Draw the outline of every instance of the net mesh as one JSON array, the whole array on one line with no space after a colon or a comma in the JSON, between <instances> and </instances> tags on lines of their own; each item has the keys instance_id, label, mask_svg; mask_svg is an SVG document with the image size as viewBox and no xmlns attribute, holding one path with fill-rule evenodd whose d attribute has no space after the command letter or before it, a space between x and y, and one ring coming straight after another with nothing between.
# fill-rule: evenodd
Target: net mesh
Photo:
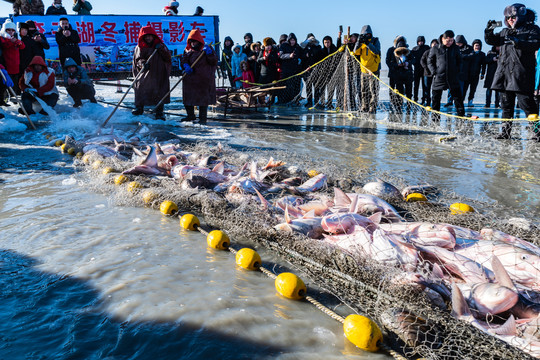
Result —
<instances>
[{"instance_id":1,"label":"net mesh","mask_svg":"<svg viewBox=\"0 0 540 360\"><path fill-rule=\"evenodd\" d=\"M115 175L135 165L138 161L121 161L115 158L102 158L96 154L88 153L83 161L77 161L92 189L110 195L112 203L123 206L149 206L157 209L163 200L172 200L178 205L180 213L194 212L208 226L226 231L231 238L233 246L256 243L274 251L318 285L332 293L356 312L373 318L385 332L385 345L409 358L453 359L529 359L532 354L537 357L538 323L518 324L517 336L503 338L490 335L453 316L451 302L438 287L450 289L450 281L463 282L457 274L465 278L478 274L478 269L451 266L444 255L418 256L413 264L394 251L379 246L375 256L367 254L366 247L354 242L348 246L339 246L323 237L315 239L299 233L275 230L275 226L284 221L284 214L276 205L278 199L291 195L289 190L263 194L270 204L265 206L254 194L247 190L236 192L218 192L200 187L193 190L173 178L128 175L129 180L140 182L142 188L114 184ZM362 193L364 184L378 177L403 189L407 184L403 179L386 174L348 169L287 152L241 151L230 148L202 143L194 145L182 145L183 154L190 154L185 162L195 165L205 158L224 161L227 169L239 169L245 164L255 160L261 170L268 162L268 158L287 159L287 164L278 167L262 181L268 186L292 177L299 177L303 182L309 179L308 170L315 168L328 175L326 185L317 191L299 196L298 202L306 201L310 198L334 199L334 188L338 187L346 193ZM533 223L509 219L505 210L476 200L460 198L450 192L441 189L427 195L430 202L406 202L400 197L380 196L391 205L409 222L427 222L435 224L450 224L479 232L483 229L495 229L514 236L530 244L540 245L540 233ZM508 247L497 253L514 279L527 279L509 271L523 264L513 253L503 254L515 248ZM454 216L448 209L448 205L458 201L467 203L482 211ZM507 312L495 316L477 317L489 328L496 329L510 317ZM526 280L516 285L531 302L536 301L538 285L525 286ZM389 231L403 232L401 223L388 223L383 220L380 225ZM416 281L410 281L411 275L416 279L422 278L431 282L430 287L422 286ZM483 260L479 257L477 261L486 268L491 268L490 255ZM143 195L151 190L154 195L149 203L145 203ZM530 259L530 271L540 271L540 266ZM433 275L436 266L442 269L443 276L436 279ZM115 172L103 174L104 166L113 168ZM516 259L513 264L507 257ZM347 226L344 221L337 226Z\"/></svg>"},{"instance_id":2,"label":"net mesh","mask_svg":"<svg viewBox=\"0 0 540 360\"><path fill-rule=\"evenodd\" d=\"M277 97L277 105L302 105L320 110L342 113L350 117L357 116L361 113L376 114L384 114L384 120L379 115L376 121L386 121L394 126L408 128L412 126L442 130L454 134L470 134L492 137L501 132L501 124L511 122L517 128L516 132L522 133L528 139L539 130L537 118L528 119L522 112L517 111L515 119L501 119L498 111L481 111L477 108L467 108L465 116L458 116L454 108L444 108L440 111L435 111L431 107L417 103L410 98L412 89L404 85L392 88L381 75L375 75L363 66L358 57L344 47L302 72L276 81L271 84L250 84L261 88L285 87L270 94ZM234 103L228 106L235 107Z\"/></svg>"}]
</instances>

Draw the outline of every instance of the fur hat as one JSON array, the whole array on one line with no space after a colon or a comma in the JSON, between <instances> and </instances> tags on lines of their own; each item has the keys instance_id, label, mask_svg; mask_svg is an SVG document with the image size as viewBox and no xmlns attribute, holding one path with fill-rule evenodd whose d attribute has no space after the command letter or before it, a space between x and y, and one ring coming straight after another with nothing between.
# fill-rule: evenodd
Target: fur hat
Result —
<instances>
[{"instance_id":1,"label":"fur hat","mask_svg":"<svg viewBox=\"0 0 540 360\"><path fill-rule=\"evenodd\" d=\"M259 50L261 46L261 43L259 42L253 42L255 43L251 43L250 48L253 53L255 51L255 47L258 46L259 46Z\"/></svg>"},{"instance_id":2,"label":"fur hat","mask_svg":"<svg viewBox=\"0 0 540 360\"><path fill-rule=\"evenodd\" d=\"M527 10L525 5L519 3L515 3L506 7L504 10L504 14L505 18L504 22L507 27L511 27L506 19L506 16L516 16L516 25L517 25L524 21L527 13Z\"/></svg>"},{"instance_id":3,"label":"fur hat","mask_svg":"<svg viewBox=\"0 0 540 360\"><path fill-rule=\"evenodd\" d=\"M264 47L272 45L276 45L275 41L271 37L268 37L264 38L262 43Z\"/></svg>"}]
</instances>

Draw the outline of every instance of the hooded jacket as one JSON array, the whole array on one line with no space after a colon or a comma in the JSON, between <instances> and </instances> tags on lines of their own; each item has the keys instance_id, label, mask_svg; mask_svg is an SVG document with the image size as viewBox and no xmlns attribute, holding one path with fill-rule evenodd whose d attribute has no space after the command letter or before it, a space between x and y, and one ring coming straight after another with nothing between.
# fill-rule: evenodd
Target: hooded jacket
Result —
<instances>
[{"instance_id":1,"label":"hooded jacket","mask_svg":"<svg viewBox=\"0 0 540 360\"><path fill-rule=\"evenodd\" d=\"M313 34L308 34L307 38L299 45L303 50L302 69L306 69L316 63L317 55L321 48L320 44Z\"/></svg>"},{"instance_id":2,"label":"hooded jacket","mask_svg":"<svg viewBox=\"0 0 540 360\"><path fill-rule=\"evenodd\" d=\"M297 41L297 39L294 33L290 33L287 39L287 41L280 44L278 50L279 57L281 61L281 66L282 78L285 78L291 76L300 72L300 63L303 57L303 52ZM290 45L293 38L296 41L294 46Z\"/></svg>"},{"instance_id":3,"label":"hooded jacket","mask_svg":"<svg viewBox=\"0 0 540 360\"><path fill-rule=\"evenodd\" d=\"M389 78L395 81L407 81L412 80L413 60L409 49L405 37L400 35L394 39L394 46L388 49L386 59L386 63L389 69Z\"/></svg>"},{"instance_id":4,"label":"hooded jacket","mask_svg":"<svg viewBox=\"0 0 540 360\"><path fill-rule=\"evenodd\" d=\"M477 80L480 75L484 76L486 71L486 57L485 53L481 51L482 47L482 43L480 39L475 39L472 43L472 49L473 51L469 59L469 71L467 75L467 79L469 82ZM477 52L474 51L474 47L475 43L480 45L480 50Z\"/></svg>"},{"instance_id":5,"label":"hooded jacket","mask_svg":"<svg viewBox=\"0 0 540 360\"><path fill-rule=\"evenodd\" d=\"M189 45L189 41L193 39L199 41L204 45L204 40L201 35L199 29L193 29L188 36L188 45L181 59L181 64L188 64L193 68L193 73L185 75L182 88L184 105L193 106L206 106L215 104L216 97L215 73L217 65L217 57L214 51L210 54L204 53L203 47L196 49L192 49ZM196 65L192 65L200 55L202 56Z\"/></svg>"},{"instance_id":6,"label":"hooded jacket","mask_svg":"<svg viewBox=\"0 0 540 360\"><path fill-rule=\"evenodd\" d=\"M361 69L362 73L367 73L372 72L377 74L381 67L381 54L380 43L378 38L372 36L373 34L370 25L366 25L362 27L361 34L364 35L371 34L371 39L367 42L356 42L354 53L359 60L362 66Z\"/></svg>"},{"instance_id":7,"label":"hooded jacket","mask_svg":"<svg viewBox=\"0 0 540 360\"><path fill-rule=\"evenodd\" d=\"M80 84L89 86L93 86L92 80L88 77L87 72L84 68L80 66L71 58L67 58L64 64L63 73L63 79L65 87L69 87L68 82L69 78L78 80ZM71 66L76 66L77 70L73 73L69 73L67 68Z\"/></svg>"},{"instance_id":8,"label":"hooded jacket","mask_svg":"<svg viewBox=\"0 0 540 360\"><path fill-rule=\"evenodd\" d=\"M252 53L251 49L251 45L253 42L253 37L251 33L246 33L244 36L244 40L247 36L249 39L249 41L242 46L242 52L244 53L249 57Z\"/></svg>"},{"instance_id":9,"label":"hooded jacket","mask_svg":"<svg viewBox=\"0 0 540 360\"><path fill-rule=\"evenodd\" d=\"M486 88L490 89L493 82L494 77L496 70L498 66L498 62L499 52L496 47L492 47L492 49L487 53L486 58L486 66L487 68L484 83L484 88Z\"/></svg>"},{"instance_id":10,"label":"hooded jacket","mask_svg":"<svg viewBox=\"0 0 540 360\"><path fill-rule=\"evenodd\" d=\"M52 5L48 7L46 12L45 15L67 15L67 11L66 10L63 6L57 7L53 4L53 5Z\"/></svg>"},{"instance_id":11,"label":"hooded jacket","mask_svg":"<svg viewBox=\"0 0 540 360\"><path fill-rule=\"evenodd\" d=\"M420 45L413 47L411 51L411 55L413 59L414 71L415 76L423 76L424 72L424 68L421 65L421 60L424 53L430 50L430 47L426 44L425 37L423 36L418 36L417 39L417 44L422 41L424 44L420 46Z\"/></svg>"},{"instance_id":12,"label":"hooded jacket","mask_svg":"<svg viewBox=\"0 0 540 360\"><path fill-rule=\"evenodd\" d=\"M6 32L6 29L16 29L15 24L11 20L7 19L3 25L0 31L0 45L2 53L4 60L5 67L9 75L10 74L19 74L20 72L19 65L20 67L20 50L25 49L25 45L23 41L16 39L17 33L13 34L16 40L12 42L12 36Z\"/></svg>"},{"instance_id":13,"label":"hooded jacket","mask_svg":"<svg viewBox=\"0 0 540 360\"><path fill-rule=\"evenodd\" d=\"M160 45L155 54L150 60L148 69L139 79L134 85L135 93L135 107L141 107L147 105L155 105L168 93L170 86L170 82L169 78L172 64L171 55L168 49L151 26L143 26L139 33L138 44L134 49L132 69L134 76L138 76L158 44ZM149 44L144 41L145 35L153 35L153 41ZM167 97L163 103L169 103L171 98Z\"/></svg>"},{"instance_id":14,"label":"hooded jacket","mask_svg":"<svg viewBox=\"0 0 540 360\"><path fill-rule=\"evenodd\" d=\"M231 69L233 77L240 77L242 76L242 72L240 64L243 61L247 61L247 56L246 54L242 52L242 47L238 44L234 47L233 52L231 58ZM239 53L237 54L235 50L239 48Z\"/></svg>"},{"instance_id":15,"label":"hooded jacket","mask_svg":"<svg viewBox=\"0 0 540 360\"><path fill-rule=\"evenodd\" d=\"M55 38L58 45L59 51L59 56L62 66L66 58L72 58L79 66L82 63L79 45L80 39L78 32L72 28L71 24L69 24L67 29L71 32L69 36L64 36L63 30L60 26L55 34Z\"/></svg>"},{"instance_id":16,"label":"hooded jacket","mask_svg":"<svg viewBox=\"0 0 540 360\"><path fill-rule=\"evenodd\" d=\"M59 94L55 84L55 74L54 69L48 68L44 60L40 56L35 56L30 63L30 64L24 72L19 81L19 86L22 92L28 88L32 88L37 90L37 95L40 97L54 93ZM42 69L38 72L34 69L33 65L41 65Z\"/></svg>"},{"instance_id":17,"label":"hooded jacket","mask_svg":"<svg viewBox=\"0 0 540 360\"><path fill-rule=\"evenodd\" d=\"M508 22L505 20L507 27L498 33L494 33L493 29L485 28L485 40L487 44L494 46L500 46L500 54L491 89L502 91L510 91L521 92L527 94L532 94L535 86L535 80L534 76L536 69L536 62L535 53L540 47L540 28L534 24L535 18L534 12L525 8L523 4L516 4L506 7L504 11L505 16L516 15L516 23L514 28L510 28Z\"/></svg>"}]
</instances>

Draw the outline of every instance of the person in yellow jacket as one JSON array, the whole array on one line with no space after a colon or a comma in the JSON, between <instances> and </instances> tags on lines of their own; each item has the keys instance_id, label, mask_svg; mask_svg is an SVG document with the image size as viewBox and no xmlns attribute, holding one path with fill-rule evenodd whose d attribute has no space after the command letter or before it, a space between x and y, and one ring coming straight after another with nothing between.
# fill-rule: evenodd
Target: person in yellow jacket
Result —
<instances>
[{"instance_id":1,"label":"person in yellow jacket","mask_svg":"<svg viewBox=\"0 0 540 360\"><path fill-rule=\"evenodd\" d=\"M354 48L354 54L359 60L361 64L361 99L362 103L361 107L361 111L374 114L376 111L378 103L379 87L379 83L377 78L380 74L381 64L381 46L378 38L373 37L373 33L370 25L364 25Z\"/></svg>"}]
</instances>

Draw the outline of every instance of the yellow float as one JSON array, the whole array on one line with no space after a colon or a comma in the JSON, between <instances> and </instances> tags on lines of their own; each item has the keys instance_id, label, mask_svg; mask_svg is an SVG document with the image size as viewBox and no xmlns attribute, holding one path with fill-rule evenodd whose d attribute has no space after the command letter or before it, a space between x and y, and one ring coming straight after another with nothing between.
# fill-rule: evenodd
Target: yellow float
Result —
<instances>
[{"instance_id":1,"label":"yellow float","mask_svg":"<svg viewBox=\"0 0 540 360\"><path fill-rule=\"evenodd\" d=\"M195 231L200 226L200 222L198 218L195 215L191 214L184 214L180 219L180 226L184 229L192 231Z\"/></svg>"},{"instance_id":2,"label":"yellow float","mask_svg":"<svg viewBox=\"0 0 540 360\"><path fill-rule=\"evenodd\" d=\"M230 240L227 234L220 230L212 230L207 236L207 243L209 247L220 250L225 250L229 248L230 244Z\"/></svg>"},{"instance_id":3,"label":"yellow float","mask_svg":"<svg viewBox=\"0 0 540 360\"><path fill-rule=\"evenodd\" d=\"M171 216L177 213L178 211L178 207L174 202L167 200L165 201L163 201L160 206L160 212L165 215Z\"/></svg>"},{"instance_id":4,"label":"yellow float","mask_svg":"<svg viewBox=\"0 0 540 360\"><path fill-rule=\"evenodd\" d=\"M463 203L455 203L451 205L450 206L450 210L453 215L457 215L462 214L475 212L475 211L470 205Z\"/></svg>"},{"instance_id":5,"label":"yellow float","mask_svg":"<svg viewBox=\"0 0 540 360\"><path fill-rule=\"evenodd\" d=\"M343 324L344 333L347 339L359 348L366 351L375 352L379 350L379 344L382 343L382 334L380 329L375 322L368 318L357 314L348 315Z\"/></svg>"},{"instance_id":6,"label":"yellow float","mask_svg":"<svg viewBox=\"0 0 540 360\"><path fill-rule=\"evenodd\" d=\"M241 248L236 254L236 264L241 267L248 270L257 270L261 267L262 261L260 255L255 251L251 249L247 248Z\"/></svg>"},{"instance_id":7,"label":"yellow float","mask_svg":"<svg viewBox=\"0 0 540 360\"><path fill-rule=\"evenodd\" d=\"M303 299L306 295L307 289L303 281L296 275L292 273L281 273L275 280L275 286L277 291L283 296L290 299L297 300Z\"/></svg>"}]
</instances>

